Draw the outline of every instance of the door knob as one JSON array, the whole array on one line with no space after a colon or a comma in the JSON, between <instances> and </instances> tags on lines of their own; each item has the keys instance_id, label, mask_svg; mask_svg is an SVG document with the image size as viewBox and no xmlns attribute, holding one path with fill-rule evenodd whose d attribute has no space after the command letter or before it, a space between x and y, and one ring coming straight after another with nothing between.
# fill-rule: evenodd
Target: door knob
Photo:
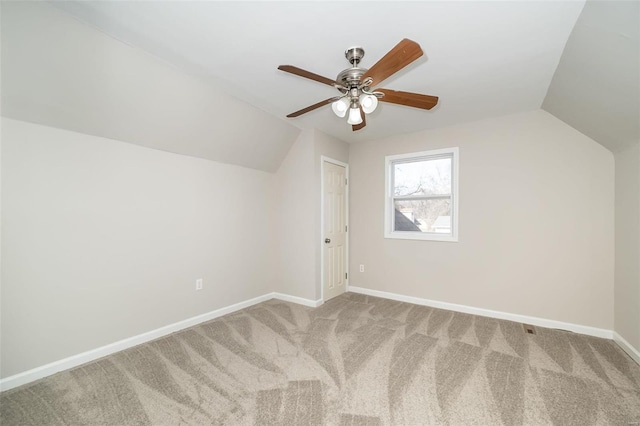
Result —
<instances>
[{"instance_id":1,"label":"door knob","mask_svg":"<svg viewBox=\"0 0 640 426\"><path fill-rule=\"evenodd\" d=\"M328 238L326 238L325 241L326 244L328 244L332 241Z\"/></svg>"}]
</instances>

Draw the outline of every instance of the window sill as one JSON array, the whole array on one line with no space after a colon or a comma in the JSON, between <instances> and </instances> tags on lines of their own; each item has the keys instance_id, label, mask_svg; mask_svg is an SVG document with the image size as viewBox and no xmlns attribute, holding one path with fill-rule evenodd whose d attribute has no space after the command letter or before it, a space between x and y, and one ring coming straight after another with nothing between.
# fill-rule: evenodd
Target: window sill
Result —
<instances>
[{"instance_id":1,"label":"window sill","mask_svg":"<svg viewBox=\"0 0 640 426\"><path fill-rule=\"evenodd\" d=\"M458 242L457 236L446 234L425 233L409 232L385 232L384 238L389 239L419 240L428 241L451 242Z\"/></svg>"}]
</instances>

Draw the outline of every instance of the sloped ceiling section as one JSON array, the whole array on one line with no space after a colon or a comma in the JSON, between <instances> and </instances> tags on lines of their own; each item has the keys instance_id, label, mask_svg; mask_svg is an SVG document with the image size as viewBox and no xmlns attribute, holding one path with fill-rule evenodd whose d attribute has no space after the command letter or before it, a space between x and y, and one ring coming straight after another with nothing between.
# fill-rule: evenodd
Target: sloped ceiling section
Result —
<instances>
[{"instance_id":1,"label":"sloped ceiling section","mask_svg":"<svg viewBox=\"0 0 640 426\"><path fill-rule=\"evenodd\" d=\"M102 31L178 66L218 79L235 96L281 118L292 112L339 94L334 88L276 70L278 65L291 64L332 79L349 65L343 53L348 47L359 45L366 49L361 67L370 67L404 37L414 40L423 48L424 56L382 83L381 87L440 96L439 106L430 111L384 103L367 119L367 125L362 131L352 132L345 119L338 119L327 106L288 121L303 129L316 129L348 142L380 138L540 108L567 40L584 5L582 1L304 1L56 1L55 6Z\"/></svg>"},{"instance_id":2,"label":"sloped ceiling section","mask_svg":"<svg viewBox=\"0 0 640 426\"><path fill-rule=\"evenodd\" d=\"M227 94L212 82L190 74L92 28L49 4L38 2L2 2L2 114L7 117L128 142L153 148L271 172L276 171L300 130L283 120Z\"/></svg>"},{"instance_id":3,"label":"sloped ceiling section","mask_svg":"<svg viewBox=\"0 0 640 426\"><path fill-rule=\"evenodd\" d=\"M569 38L543 104L542 108L603 145L614 152L640 141L640 1L588 1L585 6Z\"/></svg>"}]
</instances>

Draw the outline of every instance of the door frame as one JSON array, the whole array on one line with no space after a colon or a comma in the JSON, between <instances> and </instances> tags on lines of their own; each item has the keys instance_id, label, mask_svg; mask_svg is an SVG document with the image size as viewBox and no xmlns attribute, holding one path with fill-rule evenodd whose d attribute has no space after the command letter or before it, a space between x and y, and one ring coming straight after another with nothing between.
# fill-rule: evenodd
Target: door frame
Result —
<instances>
[{"instance_id":1,"label":"door frame","mask_svg":"<svg viewBox=\"0 0 640 426\"><path fill-rule=\"evenodd\" d=\"M349 225L349 167L348 163L342 162L326 156L321 156L320 161L320 230L319 234L320 254L320 269L321 299L324 304L324 271L325 267L324 262L324 192L324 163L326 162L341 166L345 168L345 176L347 180L347 183L345 187L345 222L347 227L347 231L345 237L346 255L345 257L347 278L345 280L345 292L349 291L349 280L348 276L349 270L349 236L350 232Z\"/></svg>"}]
</instances>

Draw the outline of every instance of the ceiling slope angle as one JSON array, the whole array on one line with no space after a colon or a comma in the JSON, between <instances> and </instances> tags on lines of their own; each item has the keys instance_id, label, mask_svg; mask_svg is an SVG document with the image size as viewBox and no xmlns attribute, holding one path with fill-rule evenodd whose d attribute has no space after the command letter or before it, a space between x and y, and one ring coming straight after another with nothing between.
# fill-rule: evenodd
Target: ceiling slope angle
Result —
<instances>
[{"instance_id":1,"label":"ceiling slope angle","mask_svg":"<svg viewBox=\"0 0 640 426\"><path fill-rule=\"evenodd\" d=\"M2 66L2 114L6 117L136 144L151 148L269 172L276 171L300 132L299 128L225 92L207 77L182 69L86 24L45 2L3 2L1 18Z\"/></svg>"},{"instance_id":2,"label":"ceiling slope angle","mask_svg":"<svg viewBox=\"0 0 640 426\"><path fill-rule=\"evenodd\" d=\"M614 152L640 142L640 1L588 1L585 6L569 38L543 104L545 110Z\"/></svg>"},{"instance_id":3,"label":"ceiling slope angle","mask_svg":"<svg viewBox=\"0 0 640 426\"><path fill-rule=\"evenodd\" d=\"M328 108L320 108L288 122L300 128L314 128L348 142L385 137L540 108L568 37L584 5L582 1L542 2L406 2L400 7L394 1L352 3L357 10L358 25L340 21L351 4L345 2L55 2L56 6L110 35L185 69L217 79L230 93L277 117L284 117L298 107L335 96L335 89L276 70L280 64L291 64L319 75L333 78L338 70L345 68L343 50L350 46L363 46L367 52L362 64L368 68L404 38L418 42L425 54L409 66L385 80L384 86L400 91L438 95L439 105L431 111L383 103L367 118L367 126L356 133Z\"/></svg>"}]
</instances>

